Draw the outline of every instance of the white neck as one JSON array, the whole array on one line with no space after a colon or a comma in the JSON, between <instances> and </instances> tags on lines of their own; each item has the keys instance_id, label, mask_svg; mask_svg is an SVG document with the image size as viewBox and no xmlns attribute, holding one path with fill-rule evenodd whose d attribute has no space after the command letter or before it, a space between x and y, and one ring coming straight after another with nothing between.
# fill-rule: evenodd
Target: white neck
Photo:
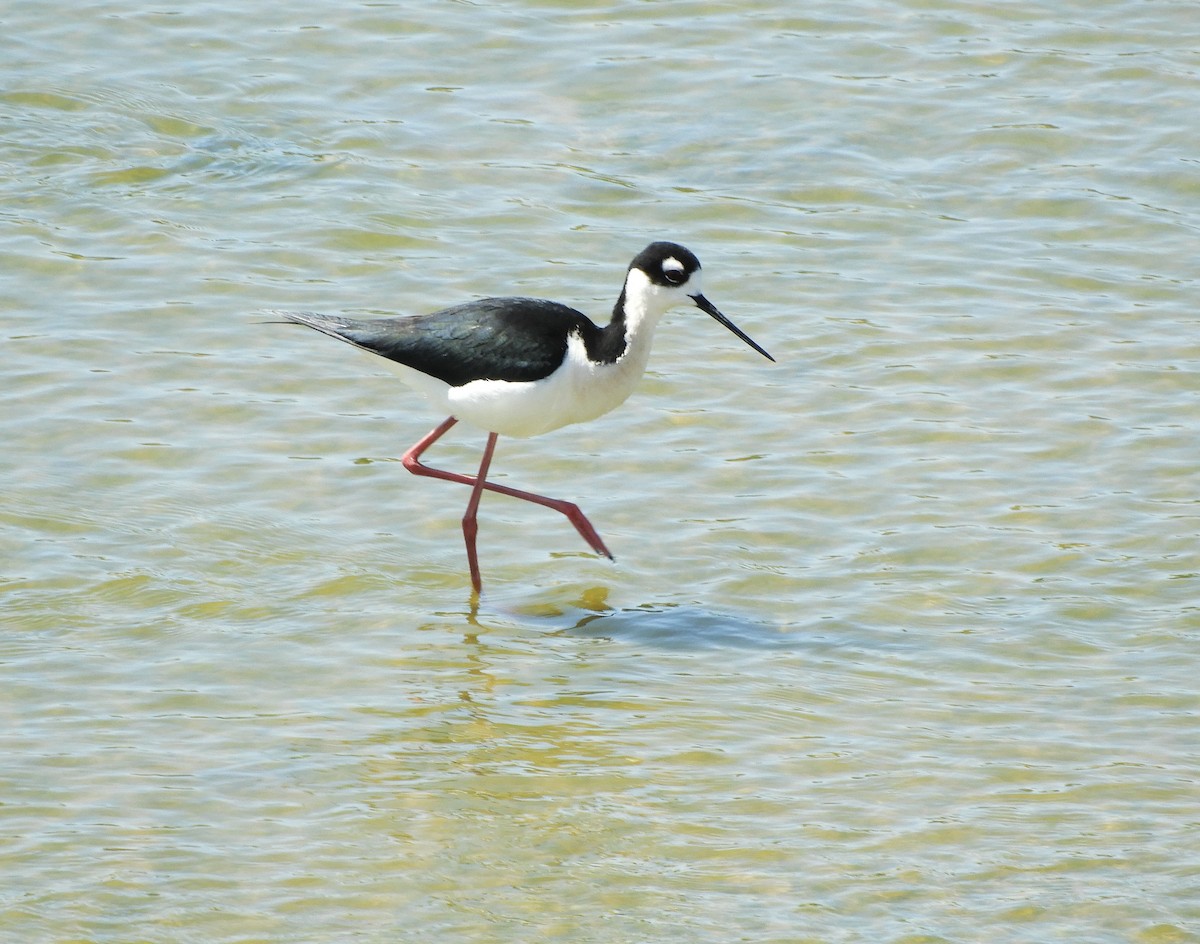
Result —
<instances>
[{"instance_id":1,"label":"white neck","mask_svg":"<svg viewBox=\"0 0 1200 944\"><path fill-rule=\"evenodd\" d=\"M624 293L624 309L627 343L632 347L648 347L657 324L666 312L673 307L692 302L688 295L701 293L698 271L689 278L687 294L680 288L662 286L652 282L644 272L636 268L629 271L626 279Z\"/></svg>"}]
</instances>

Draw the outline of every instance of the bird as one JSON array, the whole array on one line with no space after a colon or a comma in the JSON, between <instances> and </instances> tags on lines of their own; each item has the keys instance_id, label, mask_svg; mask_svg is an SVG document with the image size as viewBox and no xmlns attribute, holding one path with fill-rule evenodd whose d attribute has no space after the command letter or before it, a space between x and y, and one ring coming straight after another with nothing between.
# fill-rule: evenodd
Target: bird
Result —
<instances>
[{"instance_id":1,"label":"bird","mask_svg":"<svg viewBox=\"0 0 1200 944\"><path fill-rule=\"evenodd\" d=\"M598 418L623 403L634 390L646 367L656 326L669 309L687 305L703 311L768 360L776 359L732 322L702 294L700 261L691 251L672 241L655 241L637 254L629 265L609 322L600 327L580 311L554 301L525 297L491 297L469 301L426 314L361 320L306 311L275 311L285 322L302 325L397 363L401 379L449 416L404 453L401 462L410 473L468 485L472 489L462 524L472 588L476 598L483 590L476 544L480 501L484 490L545 506L564 515L595 553L615 559L577 504L488 481L488 474L499 435L523 439ZM488 434L477 473L473 476L426 466L421 456L460 420Z\"/></svg>"}]
</instances>

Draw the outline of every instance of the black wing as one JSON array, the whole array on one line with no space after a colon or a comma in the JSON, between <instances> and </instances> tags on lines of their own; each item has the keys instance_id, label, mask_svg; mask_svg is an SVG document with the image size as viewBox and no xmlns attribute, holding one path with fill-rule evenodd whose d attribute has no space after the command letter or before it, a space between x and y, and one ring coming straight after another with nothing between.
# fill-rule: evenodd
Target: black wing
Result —
<instances>
[{"instance_id":1,"label":"black wing","mask_svg":"<svg viewBox=\"0 0 1200 944\"><path fill-rule=\"evenodd\" d=\"M532 381L542 379L557 369L565 357L569 335L578 332L586 339L600 330L583 314L567 306L545 300L526 298L490 298L466 303L421 316L365 320L336 317L307 312L280 312L284 317L420 371L455 387L475 380Z\"/></svg>"}]
</instances>

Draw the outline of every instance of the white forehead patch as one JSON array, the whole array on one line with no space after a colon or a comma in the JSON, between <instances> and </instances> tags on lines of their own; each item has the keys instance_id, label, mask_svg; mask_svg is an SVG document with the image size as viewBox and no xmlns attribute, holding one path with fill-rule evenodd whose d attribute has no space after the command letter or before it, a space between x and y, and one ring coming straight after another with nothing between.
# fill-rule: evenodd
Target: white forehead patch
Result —
<instances>
[{"instance_id":1,"label":"white forehead patch","mask_svg":"<svg viewBox=\"0 0 1200 944\"><path fill-rule=\"evenodd\" d=\"M663 277L668 284L672 286L678 286L684 284L688 279L686 268L683 263L674 257L666 257L662 263L662 269Z\"/></svg>"}]
</instances>

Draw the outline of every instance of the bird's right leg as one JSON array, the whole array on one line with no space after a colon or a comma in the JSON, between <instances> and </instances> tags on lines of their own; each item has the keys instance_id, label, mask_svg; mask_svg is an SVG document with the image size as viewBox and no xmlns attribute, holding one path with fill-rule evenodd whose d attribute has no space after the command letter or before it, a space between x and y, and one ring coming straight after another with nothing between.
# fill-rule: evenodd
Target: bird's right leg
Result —
<instances>
[{"instance_id":1,"label":"bird's right leg","mask_svg":"<svg viewBox=\"0 0 1200 944\"><path fill-rule=\"evenodd\" d=\"M420 463L419 458L428 448L458 422L454 416L450 416L442 423L410 448L403 456L401 460L405 468L413 474L439 478L466 484L474 485L475 479L466 476L428 467Z\"/></svg>"}]
</instances>

